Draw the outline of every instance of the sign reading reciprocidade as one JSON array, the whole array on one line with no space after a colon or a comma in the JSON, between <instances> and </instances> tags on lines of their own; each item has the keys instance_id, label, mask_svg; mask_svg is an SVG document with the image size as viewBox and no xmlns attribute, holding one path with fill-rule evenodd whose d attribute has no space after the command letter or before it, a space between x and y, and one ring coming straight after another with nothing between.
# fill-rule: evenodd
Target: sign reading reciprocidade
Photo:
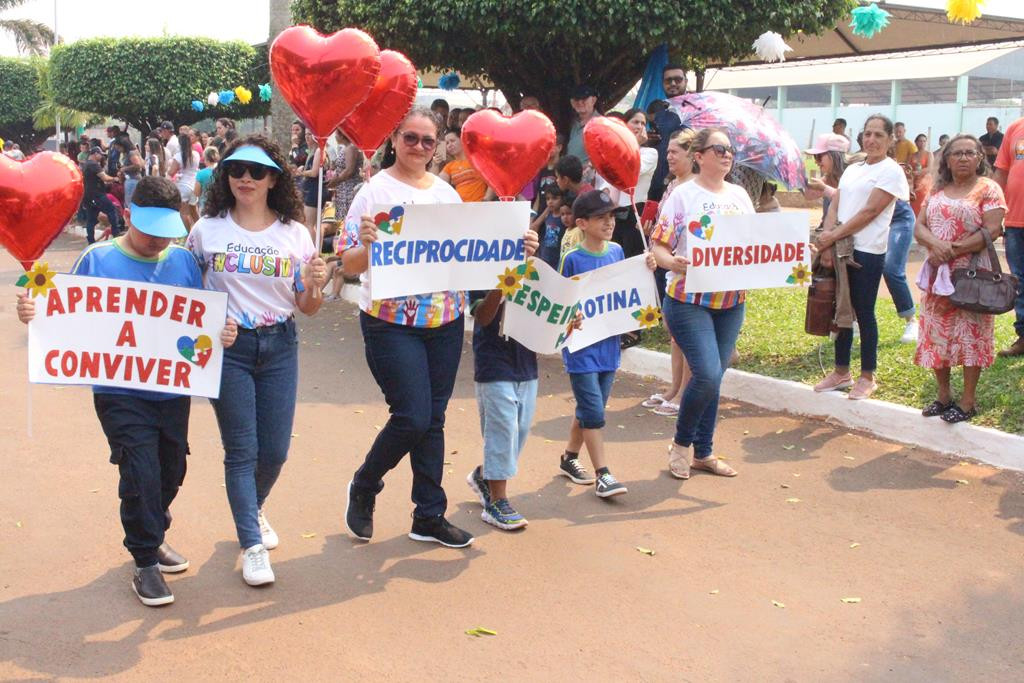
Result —
<instances>
[{"instance_id":1,"label":"sign reading reciprocidade","mask_svg":"<svg viewBox=\"0 0 1024 683\"><path fill-rule=\"evenodd\" d=\"M371 298L380 299L451 290L477 290L493 288L498 275L508 268L514 268L525 263L524 235L529 226L529 202L476 202L460 204L413 204L397 206L376 205L372 216L378 228L378 240L371 245L369 275Z\"/></svg>"},{"instance_id":2,"label":"sign reading reciprocidade","mask_svg":"<svg viewBox=\"0 0 1024 683\"><path fill-rule=\"evenodd\" d=\"M223 354L220 336L226 320L227 293L140 282L64 274L57 274L36 298L36 316L29 324L29 381L37 383L95 385L218 398Z\"/></svg>"},{"instance_id":3,"label":"sign reading reciprocidade","mask_svg":"<svg viewBox=\"0 0 1024 683\"><path fill-rule=\"evenodd\" d=\"M686 273L685 290L689 293L773 288L806 285L811 281L808 212L801 211L747 215L702 215L688 221L685 257L690 261Z\"/></svg>"}]
</instances>

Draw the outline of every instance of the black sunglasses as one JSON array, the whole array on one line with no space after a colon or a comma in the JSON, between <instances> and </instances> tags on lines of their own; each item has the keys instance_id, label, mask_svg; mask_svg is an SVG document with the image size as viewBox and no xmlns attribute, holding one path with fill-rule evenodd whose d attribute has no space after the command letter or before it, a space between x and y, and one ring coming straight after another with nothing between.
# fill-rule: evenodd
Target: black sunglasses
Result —
<instances>
[{"instance_id":1,"label":"black sunglasses","mask_svg":"<svg viewBox=\"0 0 1024 683\"><path fill-rule=\"evenodd\" d=\"M252 180L259 181L263 179L272 169L261 164L237 161L230 161L225 164L228 175L233 178L241 179L247 171Z\"/></svg>"},{"instance_id":2,"label":"black sunglasses","mask_svg":"<svg viewBox=\"0 0 1024 683\"><path fill-rule=\"evenodd\" d=\"M406 132L400 134L403 141L407 146L412 147L419 145L425 150L428 151L433 150L436 146L437 142L436 138L425 136L422 137L416 133L410 132Z\"/></svg>"},{"instance_id":3,"label":"black sunglasses","mask_svg":"<svg viewBox=\"0 0 1024 683\"><path fill-rule=\"evenodd\" d=\"M680 83L685 81L685 77L677 76L672 76L668 77L664 77L663 82L670 83Z\"/></svg>"},{"instance_id":4,"label":"black sunglasses","mask_svg":"<svg viewBox=\"0 0 1024 683\"><path fill-rule=\"evenodd\" d=\"M695 151L704 152L710 150L714 151L718 156L723 157L728 153L729 155L734 156L736 151L734 147L717 144L713 144Z\"/></svg>"}]
</instances>

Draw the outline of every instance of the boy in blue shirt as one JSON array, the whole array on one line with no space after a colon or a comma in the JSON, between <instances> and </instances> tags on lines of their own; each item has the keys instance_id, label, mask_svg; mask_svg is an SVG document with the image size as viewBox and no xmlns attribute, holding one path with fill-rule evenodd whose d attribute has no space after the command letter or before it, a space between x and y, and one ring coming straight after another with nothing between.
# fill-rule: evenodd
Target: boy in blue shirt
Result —
<instances>
[{"instance_id":1,"label":"boy in blue shirt","mask_svg":"<svg viewBox=\"0 0 1024 683\"><path fill-rule=\"evenodd\" d=\"M620 361L619 335L614 335L572 353L563 348L562 355L576 402L576 409L565 451L560 460L560 474L579 484L596 483L595 494L604 498L625 494L628 489L612 475L606 465L602 429L605 424L604 411ZM591 190L581 194L574 202L572 210L576 225L582 232L582 241L563 256L560 272L567 278L624 260L623 249L611 240L615 224L613 212L617 207L603 191ZM590 474L579 461L579 451L585 444L597 477ZM653 271L655 267L654 256L647 253L648 267Z\"/></svg>"},{"instance_id":2,"label":"boy in blue shirt","mask_svg":"<svg viewBox=\"0 0 1024 683\"><path fill-rule=\"evenodd\" d=\"M550 184L544 188L543 192L546 208L531 224L531 229L540 234L540 246L538 252L538 256L553 269L558 269L560 257L560 246L565 227L562 223L560 216L560 210L563 200L563 194L556 184Z\"/></svg>"},{"instance_id":3,"label":"boy in blue shirt","mask_svg":"<svg viewBox=\"0 0 1024 683\"><path fill-rule=\"evenodd\" d=\"M190 397L152 391L94 386L94 406L111 449L110 462L119 468L120 517L125 533L124 544L136 562L131 586L141 602L149 607L169 604L175 600L161 574L185 571L190 563L163 541L171 520L169 509L185 476ZM139 181L126 214L127 232L113 240L91 244L81 253L71 270L73 274L145 282L202 289L202 278L198 263L187 249L170 243L174 239L188 235L179 215L181 196L172 180L148 176ZM35 316L35 302L25 294L18 296L18 316L26 324ZM235 321L229 318L220 338L225 347L232 345L238 332Z\"/></svg>"}]
</instances>

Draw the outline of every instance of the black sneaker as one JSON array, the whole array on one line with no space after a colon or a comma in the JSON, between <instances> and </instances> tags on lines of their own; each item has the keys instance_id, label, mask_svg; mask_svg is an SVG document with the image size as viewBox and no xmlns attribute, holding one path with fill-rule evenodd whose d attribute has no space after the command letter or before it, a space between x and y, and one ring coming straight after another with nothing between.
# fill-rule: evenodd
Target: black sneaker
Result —
<instances>
[{"instance_id":1,"label":"black sneaker","mask_svg":"<svg viewBox=\"0 0 1024 683\"><path fill-rule=\"evenodd\" d=\"M595 481L595 477L589 473L586 469L580 462L578 458L569 458L571 459L562 458L560 461L560 474L567 477L575 483L585 485L593 484Z\"/></svg>"},{"instance_id":2,"label":"black sneaker","mask_svg":"<svg viewBox=\"0 0 1024 683\"><path fill-rule=\"evenodd\" d=\"M345 520L347 528L352 535L361 540L367 541L371 539L373 531L373 516L376 494L367 492L355 486L351 480L348 485L348 500Z\"/></svg>"},{"instance_id":3,"label":"black sneaker","mask_svg":"<svg viewBox=\"0 0 1024 683\"><path fill-rule=\"evenodd\" d=\"M604 498L611 497L627 493L627 487L616 479L609 471L598 475L595 493L599 497Z\"/></svg>"},{"instance_id":4,"label":"black sneaker","mask_svg":"<svg viewBox=\"0 0 1024 683\"><path fill-rule=\"evenodd\" d=\"M422 518L415 517L409 537L413 540L438 543L451 548L460 548L468 546L474 541L473 536L449 523L443 516Z\"/></svg>"},{"instance_id":5,"label":"black sneaker","mask_svg":"<svg viewBox=\"0 0 1024 683\"><path fill-rule=\"evenodd\" d=\"M173 603L174 597L167 585L157 565L144 568L135 567L132 583L132 589L143 604L149 606L158 606Z\"/></svg>"},{"instance_id":6,"label":"black sneaker","mask_svg":"<svg viewBox=\"0 0 1024 683\"><path fill-rule=\"evenodd\" d=\"M175 573L182 572L188 569L190 565L189 561L177 552L166 543L163 543L157 550L158 567L161 572L166 573Z\"/></svg>"},{"instance_id":7,"label":"black sneaker","mask_svg":"<svg viewBox=\"0 0 1024 683\"><path fill-rule=\"evenodd\" d=\"M481 504L485 508L491 504L489 486L487 482L483 477L482 470L482 466L477 465L466 478L467 483L480 500Z\"/></svg>"}]
</instances>

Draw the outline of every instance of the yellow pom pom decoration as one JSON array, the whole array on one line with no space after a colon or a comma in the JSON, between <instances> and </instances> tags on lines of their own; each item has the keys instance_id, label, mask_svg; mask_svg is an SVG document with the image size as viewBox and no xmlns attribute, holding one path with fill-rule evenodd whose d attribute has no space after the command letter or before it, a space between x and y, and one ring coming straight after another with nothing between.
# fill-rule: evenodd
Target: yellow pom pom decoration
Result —
<instances>
[{"instance_id":1,"label":"yellow pom pom decoration","mask_svg":"<svg viewBox=\"0 0 1024 683\"><path fill-rule=\"evenodd\" d=\"M947 17L950 23L958 22L965 25L970 23L982 16L981 7L985 0L948 0L947 5Z\"/></svg>"},{"instance_id":2,"label":"yellow pom pom decoration","mask_svg":"<svg viewBox=\"0 0 1024 683\"><path fill-rule=\"evenodd\" d=\"M247 104L251 101L252 97L252 92L243 86L239 86L234 89L234 93L238 101L242 104Z\"/></svg>"}]
</instances>

